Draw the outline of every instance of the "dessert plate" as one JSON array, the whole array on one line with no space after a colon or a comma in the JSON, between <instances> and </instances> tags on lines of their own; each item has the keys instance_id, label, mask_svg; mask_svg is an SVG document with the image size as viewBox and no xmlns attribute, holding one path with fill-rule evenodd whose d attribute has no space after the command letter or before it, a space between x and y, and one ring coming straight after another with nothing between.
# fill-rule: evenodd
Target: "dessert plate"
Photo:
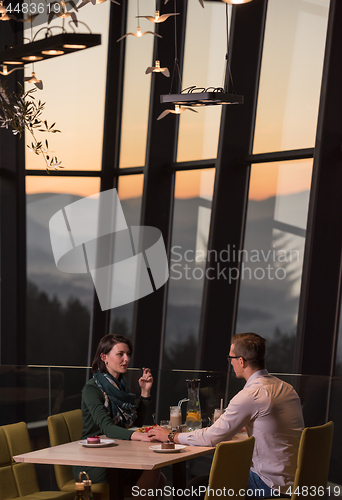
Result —
<instances>
[{"instance_id":1,"label":"dessert plate","mask_svg":"<svg viewBox=\"0 0 342 500\"><path fill-rule=\"evenodd\" d=\"M87 442L86 438L85 440L83 440L79 441L79 444L86 447L103 447L110 446L114 444L115 444L115 440L111 439L101 439L99 443L92 444Z\"/></svg>"},{"instance_id":2,"label":"dessert plate","mask_svg":"<svg viewBox=\"0 0 342 500\"><path fill-rule=\"evenodd\" d=\"M187 447L184 445L179 444L175 444L175 448L173 449L162 449L160 444L152 446L151 446L148 448L158 453L174 453L179 452L185 448Z\"/></svg>"}]
</instances>

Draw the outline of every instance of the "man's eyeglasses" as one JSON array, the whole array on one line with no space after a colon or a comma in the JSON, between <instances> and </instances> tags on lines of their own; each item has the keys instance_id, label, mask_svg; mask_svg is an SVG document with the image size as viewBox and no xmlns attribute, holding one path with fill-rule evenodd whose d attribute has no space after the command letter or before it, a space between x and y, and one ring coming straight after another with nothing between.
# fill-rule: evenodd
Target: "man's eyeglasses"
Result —
<instances>
[{"instance_id":1,"label":"man's eyeglasses","mask_svg":"<svg viewBox=\"0 0 342 500\"><path fill-rule=\"evenodd\" d=\"M233 359L237 359L241 358L245 361L247 361L246 359L241 356L233 356L227 355L227 360L230 361Z\"/></svg>"}]
</instances>

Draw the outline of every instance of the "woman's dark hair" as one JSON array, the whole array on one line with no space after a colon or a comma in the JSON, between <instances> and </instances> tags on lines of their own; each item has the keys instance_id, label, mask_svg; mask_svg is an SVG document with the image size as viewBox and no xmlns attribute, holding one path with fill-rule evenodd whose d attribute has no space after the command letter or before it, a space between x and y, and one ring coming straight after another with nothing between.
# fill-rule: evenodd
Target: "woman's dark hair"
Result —
<instances>
[{"instance_id":1,"label":"woman's dark hair","mask_svg":"<svg viewBox=\"0 0 342 500\"><path fill-rule=\"evenodd\" d=\"M110 334L106 334L100 341L98 345L96 353L92 365L92 372L95 373L99 370L104 373L107 372L105 362L101 358L101 354L108 354L112 350L113 346L120 343L124 343L128 346L130 351L131 356L133 352L133 345L130 339L120 335Z\"/></svg>"}]
</instances>

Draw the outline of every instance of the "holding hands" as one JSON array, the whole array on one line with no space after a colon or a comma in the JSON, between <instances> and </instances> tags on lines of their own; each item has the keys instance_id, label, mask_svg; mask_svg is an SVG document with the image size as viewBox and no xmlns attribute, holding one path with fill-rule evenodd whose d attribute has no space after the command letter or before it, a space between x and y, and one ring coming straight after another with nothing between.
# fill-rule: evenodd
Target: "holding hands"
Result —
<instances>
[{"instance_id":1,"label":"holding hands","mask_svg":"<svg viewBox=\"0 0 342 500\"><path fill-rule=\"evenodd\" d=\"M139 385L141 389L141 396L144 397L150 397L150 394L151 388L153 384L153 379L150 368L143 368L143 373L139 380Z\"/></svg>"},{"instance_id":2,"label":"holding hands","mask_svg":"<svg viewBox=\"0 0 342 500\"><path fill-rule=\"evenodd\" d=\"M169 431L159 426L153 426L147 433L139 432L137 431L132 434L131 439L132 440L147 441L151 442L152 441L167 442L168 440Z\"/></svg>"},{"instance_id":3,"label":"holding hands","mask_svg":"<svg viewBox=\"0 0 342 500\"><path fill-rule=\"evenodd\" d=\"M154 441L167 442L168 440L169 430L166 429L159 426L156 426L149 430L147 435L150 439Z\"/></svg>"}]
</instances>

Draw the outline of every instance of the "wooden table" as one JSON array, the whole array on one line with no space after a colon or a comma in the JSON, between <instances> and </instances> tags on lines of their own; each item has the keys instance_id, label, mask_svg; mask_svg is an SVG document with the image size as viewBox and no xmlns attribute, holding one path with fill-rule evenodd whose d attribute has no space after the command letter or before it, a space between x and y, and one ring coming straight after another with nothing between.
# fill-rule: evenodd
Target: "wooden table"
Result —
<instances>
[{"instance_id":1,"label":"wooden table","mask_svg":"<svg viewBox=\"0 0 342 500\"><path fill-rule=\"evenodd\" d=\"M216 449L212 447L189 446L177 453L156 453L148 448L159 443L122 440L115 440L115 445L110 447L92 448L81 446L78 441L19 455L13 457L16 462L21 462L43 464L74 465L105 467L109 469L109 480L110 500L122 500L124 496L124 487L122 475L120 469L152 470L173 464L173 485L175 489L184 488L186 479L185 474L185 462L190 459L211 453Z\"/></svg>"}]
</instances>

